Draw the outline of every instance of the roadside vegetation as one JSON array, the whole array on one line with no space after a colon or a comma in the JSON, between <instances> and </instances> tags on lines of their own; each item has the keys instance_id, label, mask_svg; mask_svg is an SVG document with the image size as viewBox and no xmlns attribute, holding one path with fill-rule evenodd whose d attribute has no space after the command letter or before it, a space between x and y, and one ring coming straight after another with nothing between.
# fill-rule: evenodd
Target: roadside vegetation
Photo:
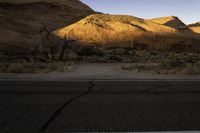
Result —
<instances>
[{"instance_id":1,"label":"roadside vegetation","mask_svg":"<svg viewBox=\"0 0 200 133\"><path fill-rule=\"evenodd\" d=\"M76 44L66 48L62 56L62 59L59 58L60 54L55 52L53 57L51 51L46 53L40 53L40 54L36 52L32 55L15 54L14 55L10 54L4 55L4 57L2 53L0 60L0 73L40 73L59 72L63 72L68 70L76 63L131 63L134 65L122 66L121 70L122 69L128 71L142 72L145 73L168 74L176 74L191 75L195 75L200 74L200 55L198 52L194 52L165 50L160 50L140 48L136 49L137 48L126 48L114 47L110 48L94 46L85 46Z\"/></svg>"},{"instance_id":2,"label":"roadside vegetation","mask_svg":"<svg viewBox=\"0 0 200 133\"><path fill-rule=\"evenodd\" d=\"M167 67L161 63L160 64L154 65L141 64L137 64L129 66L122 66L121 69L124 70L132 72L148 73L155 74L163 74L167 75L165 74L174 75L199 75L200 73L200 64L185 64L180 66L170 67L169 66Z\"/></svg>"},{"instance_id":3,"label":"roadside vegetation","mask_svg":"<svg viewBox=\"0 0 200 133\"><path fill-rule=\"evenodd\" d=\"M182 53L171 52L167 53L163 53L158 57L154 55L148 55L150 56L145 58L148 60L148 64L147 62L132 65L126 66L122 66L121 69L128 71L137 72L148 73L157 74L161 74L180 75L199 75L200 73L200 55L197 53Z\"/></svg>"},{"instance_id":4,"label":"roadside vegetation","mask_svg":"<svg viewBox=\"0 0 200 133\"><path fill-rule=\"evenodd\" d=\"M60 72L64 72L69 70L71 68L72 64L72 63L55 62L47 63L41 63L43 62L37 63L28 63L22 62L20 63L1 63L0 68L0 73L30 73L34 74L41 73Z\"/></svg>"},{"instance_id":5,"label":"roadside vegetation","mask_svg":"<svg viewBox=\"0 0 200 133\"><path fill-rule=\"evenodd\" d=\"M6 48L0 47L0 73L39 73L60 72L68 71L73 63L68 60L65 60L66 53L68 53L70 48L69 44L75 41L70 39L66 40L62 40L55 36L52 31L48 27L48 25L42 25L42 28L38 31L41 31L37 34L41 36L36 38L37 42L36 44L25 47L23 45L18 47L13 44L14 45L8 45Z\"/></svg>"},{"instance_id":6,"label":"roadside vegetation","mask_svg":"<svg viewBox=\"0 0 200 133\"><path fill-rule=\"evenodd\" d=\"M128 71L133 71L146 73L163 74L171 74L192 75L199 75L200 73L200 54L196 52L187 52L167 50L160 50L146 49L124 48L103 48L99 49L94 47L87 47L89 48L84 48L80 50L78 54L77 54L79 61L86 62L92 62L97 63L95 62L104 63L131 63L135 65L127 66L122 66L122 69Z\"/></svg>"},{"instance_id":7,"label":"roadside vegetation","mask_svg":"<svg viewBox=\"0 0 200 133\"><path fill-rule=\"evenodd\" d=\"M121 68L128 71L147 72L162 74L200 74L200 56L199 52L192 49L185 50L178 48L179 49L174 48L158 49L146 47L146 45L138 43L132 47L110 47L100 46L96 44L88 45L84 45L79 42L70 39L66 39L62 40L56 37L51 30L50 31L45 24L40 30L41 37L39 38L40 40L33 46L29 46L29 49L24 49L21 47L10 47L6 49L1 48L0 53L0 73L38 73L61 72L66 71L70 69L74 63L81 63L79 62L88 63L132 63L137 64L132 66L124 66Z\"/></svg>"}]
</instances>

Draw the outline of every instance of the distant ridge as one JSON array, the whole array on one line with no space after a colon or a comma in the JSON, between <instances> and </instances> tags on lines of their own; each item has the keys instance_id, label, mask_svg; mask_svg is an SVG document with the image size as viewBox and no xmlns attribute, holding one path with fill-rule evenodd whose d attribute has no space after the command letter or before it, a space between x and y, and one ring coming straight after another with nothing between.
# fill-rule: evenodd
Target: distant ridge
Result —
<instances>
[{"instance_id":1,"label":"distant ridge","mask_svg":"<svg viewBox=\"0 0 200 133\"><path fill-rule=\"evenodd\" d=\"M165 25L178 30L184 34L188 36L195 37L193 38L200 39L200 35L196 33L199 33L200 32L198 28L195 27L191 28L190 28L177 17L175 16L166 16L168 17L163 17L151 19L150 20L159 24ZM197 24L198 26L198 23Z\"/></svg>"},{"instance_id":2,"label":"distant ridge","mask_svg":"<svg viewBox=\"0 0 200 133\"><path fill-rule=\"evenodd\" d=\"M190 27L194 27L192 26L196 27L194 26L200 26L200 22L198 22L196 23L187 25Z\"/></svg>"},{"instance_id":3,"label":"distant ridge","mask_svg":"<svg viewBox=\"0 0 200 133\"><path fill-rule=\"evenodd\" d=\"M178 17L174 16L166 16L168 17L163 17L150 19L150 20L160 24L168 26L176 29L180 29L186 27L187 27L186 24L183 23Z\"/></svg>"},{"instance_id":4,"label":"distant ridge","mask_svg":"<svg viewBox=\"0 0 200 133\"><path fill-rule=\"evenodd\" d=\"M194 32L198 34L200 34L200 22L196 22L198 23L188 25L189 28Z\"/></svg>"}]
</instances>

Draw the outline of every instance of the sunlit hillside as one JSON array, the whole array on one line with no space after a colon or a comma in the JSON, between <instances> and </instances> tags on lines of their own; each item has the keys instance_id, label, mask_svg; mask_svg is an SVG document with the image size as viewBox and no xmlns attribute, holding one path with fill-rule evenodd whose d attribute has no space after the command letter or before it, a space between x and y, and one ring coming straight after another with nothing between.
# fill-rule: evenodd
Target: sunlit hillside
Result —
<instances>
[{"instance_id":1,"label":"sunlit hillside","mask_svg":"<svg viewBox=\"0 0 200 133\"><path fill-rule=\"evenodd\" d=\"M199 43L199 40L193 38L184 34L178 30L174 28L168 26L162 25L152 21L130 16L120 15L96 14L87 17L76 23L66 27L60 29L56 31L57 35L62 38L69 38L77 40L86 45L91 45L114 46L128 47L141 46L146 46L160 49L161 48L168 48L172 46L181 48L184 47L186 48Z\"/></svg>"}]
</instances>

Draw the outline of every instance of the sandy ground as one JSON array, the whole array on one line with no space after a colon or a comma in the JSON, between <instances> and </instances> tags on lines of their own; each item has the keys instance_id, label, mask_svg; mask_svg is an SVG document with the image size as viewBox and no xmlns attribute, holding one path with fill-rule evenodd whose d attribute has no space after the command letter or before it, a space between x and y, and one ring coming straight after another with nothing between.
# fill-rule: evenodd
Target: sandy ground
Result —
<instances>
[{"instance_id":1,"label":"sandy ground","mask_svg":"<svg viewBox=\"0 0 200 133\"><path fill-rule=\"evenodd\" d=\"M56 80L60 81L65 80L92 80L90 79L97 80L116 80L120 79L127 80L138 80L161 79L165 79L186 80L193 80L197 79L198 80L200 79L200 75L167 75L149 74L143 73L129 72L121 69L121 66L127 65L131 65L132 64L118 63L120 64L114 63L109 64L101 63L87 63L82 64L77 64L72 67L72 69L66 72L59 73L55 72L47 74L0 74L0 80L51 80L55 81Z\"/></svg>"}]
</instances>

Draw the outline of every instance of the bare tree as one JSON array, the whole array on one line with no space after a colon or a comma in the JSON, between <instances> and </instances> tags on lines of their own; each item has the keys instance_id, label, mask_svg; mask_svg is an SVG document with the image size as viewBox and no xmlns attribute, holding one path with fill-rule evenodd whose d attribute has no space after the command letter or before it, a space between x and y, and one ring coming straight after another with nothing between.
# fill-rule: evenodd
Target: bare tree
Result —
<instances>
[{"instance_id":1,"label":"bare tree","mask_svg":"<svg viewBox=\"0 0 200 133\"><path fill-rule=\"evenodd\" d=\"M53 34L53 30L49 30L48 27L48 25L42 24L43 25L39 32L40 32L41 39L41 43L39 47L40 47L44 50L42 50L42 54L44 54L47 59L63 61L63 60L65 53L65 52L67 48L71 49L71 47L70 43L75 42L75 40L69 39L67 39L63 40L59 38L55 35ZM56 55L58 55L58 58L56 58Z\"/></svg>"},{"instance_id":2,"label":"bare tree","mask_svg":"<svg viewBox=\"0 0 200 133\"><path fill-rule=\"evenodd\" d=\"M71 46L69 44L73 42L75 42L75 40L67 39L65 39L65 41L63 45L62 46L61 52L59 56L59 61L62 61L65 53L65 51L67 48L71 48Z\"/></svg>"}]
</instances>

